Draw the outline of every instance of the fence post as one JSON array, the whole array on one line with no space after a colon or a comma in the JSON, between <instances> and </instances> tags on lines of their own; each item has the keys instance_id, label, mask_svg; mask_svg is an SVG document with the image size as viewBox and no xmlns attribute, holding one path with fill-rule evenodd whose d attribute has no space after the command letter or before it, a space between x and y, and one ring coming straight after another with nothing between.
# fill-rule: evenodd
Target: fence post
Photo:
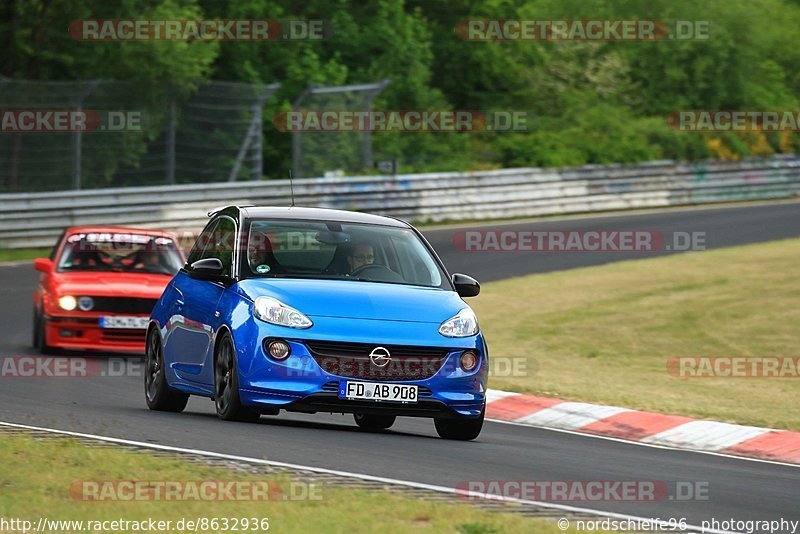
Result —
<instances>
[{"instance_id":1,"label":"fence post","mask_svg":"<svg viewBox=\"0 0 800 534\"><path fill-rule=\"evenodd\" d=\"M167 161L166 170L166 184L175 184L175 152L176 148L175 141L175 104L174 100L171 100L169 106L167 123L166 142L166 157Z\"/></svg>"},{"instance_id":2,"label":"fence post","mask_svg":"<svg viewBox=\"0 0 800 534\"><path fill-rule=\"evenodd\" d=\"M253 140L251 178L254 180L260 180L263 175L263 163L262 159L263 155L263 149L262 145L263 141L263 112L261 102L257 103L259 104L254 105L253 110L255 126L255 135Z\"/></svg>"},{"instance_id":3,"label":"fence post","mask_svg":"<svg viewBox=\"0 0 800 534\"><path fill-rule=\"evenodd\" d=\"M258 95L257 100L251 109L252 113L251 121L248 129L228 178L228 182L235 182L239 172L243 163L248 150L254 143L257 147L258 152L257 159L257 163L251 170L251 177L258 173L258 179L261 179L261 150L263 133L262 124L262 109L264 102L276 92L281 84L275 83L264 87L264 91Z\"/></svg>"},{"instance_id":4,"label":"fence post","mask_svg":"<svg viewBox=\"0 0 800 534\"><path fill-rule=\"evenodd\" d=\"M292 174L293 178L303 178L302 162L301 131L302 130L296 129L292 131ZM296 98L292 105L292 111L298 111L299 106L317 86L315 85L310 85Z\"/></svg>"},{"instance_id":5,"label":"fence post","mask_svg":"<svg viewBox=\"0 0 800 534\"><path fill-rule=\"evenodd\" d=\"M320 87L315 85L310 85L300 94L292 105L292 111L300 111L299 107L307 98L319 95L326 95L351 92L366 93L365 99L361 109L368 112L371 108L371 102L391 81L387 78L375 83L353 85ZM296 179L304 177L302 166L302 131L292 131L293 174ZM368 128L364 133L361 149L362 168L371 167L372 153L372 143L371 132Z\"/></svg>"},{"instance_id":6,"label":"fence post","mask_svg":"<svg viewBox=\"0 0 800 534\"><path fill-rule=\"evenodd\" d=\"M73 141L72 177L73 190L81 190L81 169L82 147L82 134L81 130L75 130L72 137ZM88 81L88 85L79 93L77 103L77 112L82 111L83 102L88 95L94 91L95 87L99 84L99 80Z\"/></svg>"},{"instance_id":7,"label":"fence post","mask_svg":"<svg viewBox=\"0 0 800 534\"><path fill-rule=\"evenodd\" d=\"M371 120L370 122L370 126L364 133L362 152L362 169L371 169L373 164L372 151ZM374 97L378 95L390 82L390 81L387 77L379 82L373 90L368 93L364 107L364 111L370 112Z\"/></svg>"}]
</instances>

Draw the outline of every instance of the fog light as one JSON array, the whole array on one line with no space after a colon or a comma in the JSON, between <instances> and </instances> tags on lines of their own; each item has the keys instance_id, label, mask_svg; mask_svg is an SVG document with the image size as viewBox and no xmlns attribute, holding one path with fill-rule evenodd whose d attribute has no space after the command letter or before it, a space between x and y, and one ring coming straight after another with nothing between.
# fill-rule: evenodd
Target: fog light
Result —
<instances>
[{"instance_id":1,"label":"fog light","mask_svg":"<svg viewBox=\"0 0 800 534\"><path fill-rule=\"evenodd\" d=\"M288 343L284 341L280 340L272 340L267 343L267 353L274 359L280 361L284 360L289 357L290 353L290 347Z\"/></svg>"},{"instance_id":2,"label":"fog light","mask_svg":"<svg viewBox=\"0 0 800 534\"><path fill-rule=\"evenodd\" d=\"M79 298L77 302L78 308L82 311L89 311L94 307L94 302L92 298L84 296Z\"/></svg>"},{"instance_id":3,"label":"fog light","mask_svg":"<svg viewBox=\"0 0 800 534\"><path fill-rule=\"evenodd\" d=\"M472 371L477 367L478 363L478 358L476 354L468 351L462 354L460 358L460 364L463 370L468 372Z\"/></svg>"}]
</instances>

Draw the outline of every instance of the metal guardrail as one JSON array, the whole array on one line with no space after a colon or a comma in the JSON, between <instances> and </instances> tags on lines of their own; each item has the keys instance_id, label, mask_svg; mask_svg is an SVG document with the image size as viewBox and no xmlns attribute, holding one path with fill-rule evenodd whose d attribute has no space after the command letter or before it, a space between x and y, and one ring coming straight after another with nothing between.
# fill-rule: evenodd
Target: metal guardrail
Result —
<instances>
[{"instance_id":1,"label":"metal guardrail","mask_svg":"<svg viewBox=\"0 0 800 534\"><path fill-rule=\"evenodd\" d=\"M294 181L296 205L356 210L399 217L413 221L433 221L504 218L707 203L740 200L788 198L800 194L800 160L792 156L777 156L773 158L691 163L667 161L650 162L633 166L599 165L557 169L523 168L461 173L434 173L410 175L300 179ZM208 208L224 204L289 205L290 189L288 180L259 181L0 195L0 247L13 248L49 246L63 227L88 224L136 226L177 230L195 230L204 225Z\"/></svg>"}]
</instances>

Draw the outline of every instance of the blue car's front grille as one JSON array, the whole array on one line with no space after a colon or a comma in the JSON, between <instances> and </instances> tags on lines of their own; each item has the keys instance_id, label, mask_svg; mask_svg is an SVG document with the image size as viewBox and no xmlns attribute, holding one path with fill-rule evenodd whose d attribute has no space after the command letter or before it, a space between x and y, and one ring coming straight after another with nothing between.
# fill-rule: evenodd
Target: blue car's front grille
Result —
<instances>
[{"instance_id":1,"label":"blue car's front grille","mask_svg":"<svg viewBox=\"0 0 800 534\"><path fill-rule=\"evenodd\" d=\"M452 349L437 347L382 345L390 354L391 360L383 367L373 364L369 354L379 345L356 343L320 341L304 341L318 365L328 373L338 376L371 380L421 380L430 378L437 373L442 366L448 354Z\"/></svg>"}]
</instances>

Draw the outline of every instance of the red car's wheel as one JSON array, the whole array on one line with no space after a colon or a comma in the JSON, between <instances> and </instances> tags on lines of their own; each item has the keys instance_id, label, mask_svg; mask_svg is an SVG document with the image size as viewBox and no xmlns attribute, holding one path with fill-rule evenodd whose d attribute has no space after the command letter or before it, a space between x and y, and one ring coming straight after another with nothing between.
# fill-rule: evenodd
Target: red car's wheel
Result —
<instances>
[{"instance_id":1,"label":"red car's wheel","mask_svg":"<svg viewBox=\"0 0 800 534\"><path fill-rule=\"evenodd\" d=\"M45 317L36 309L34 310L33 329L33 346L40 354L52 354L54 351L53 347L48 345L46 337L47 323Z\"/></svg>"}]
</instances>

